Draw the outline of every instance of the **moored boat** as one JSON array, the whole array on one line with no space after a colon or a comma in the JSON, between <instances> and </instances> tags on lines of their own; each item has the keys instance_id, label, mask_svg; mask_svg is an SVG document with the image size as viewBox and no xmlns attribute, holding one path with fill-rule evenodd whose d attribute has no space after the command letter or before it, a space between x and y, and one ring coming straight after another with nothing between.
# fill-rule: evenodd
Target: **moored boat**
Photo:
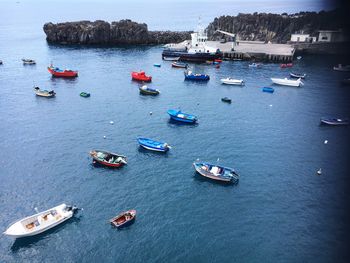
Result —
<instances>
[{"instance_id":1,"label":"moored boat","mask_svg":"<svg viewBox=\"0 0 350 263\"><path fill-rule=\"evenodd\" d=\"M208 81L210 78L210 76L205 74L196 74L191 71L186 71L185 73L184 71L185 79L185 80L202 81Z\"/></svg>"},{"instance_id":2,"label":"moored boat","mask_svg":"<svg viewBox=\"0 0 350 263\"><path fill-rule=\"evenodd\" d=\"M161 64L155 63L154 66L157 67L161 67Z\"/></svg>"},{"instance_id":3,"label":"moored boat","mask_svg":"<svg viewBox=\"0 0 350 263\"><path fill-rule=\"evenodd\" d=\"M152 81L152 77L151 76L147 76L144 71L139 71L141 72L132 72L131 75L133 80L146 82L150 82Z\"/></svg>"},{"instance_id":4,"label":"moored boat","mask_svg":"<svg viewBox=\"0 0 350 263\"><path fill-rule=\"evenodd\" d=\"M118 228L125 227L129 225L135 220L136 216L136 210L130 210L123 212L111 219L110 218L110 223L114 226Z\"/></svg>"},{"instance_id":5,"label":"moored boat","mask_svg":"<svg viewBox=\"0 0 350 263\"><path fill-rule=\"evenodd\" d=\"M48 68L48 70L54 78L55 77L72 78L77 77L78 75L78 71L70 70L71 69L66 69L62 70L57 67L53 67L51 64Z\"/></svg>"},{"instance_id":6,"label":"moored boat","mask_svg":"<svg viewBox=\"0 0 350 263\"><path fill-rule=\"evenodd\" d=\"M172 119L180 122L189 123L195 123L197 121L197 117L195 115L184 113L179 110L178 110L170 109L172 110L168 110L167 112L171 118Z\"/></svg>"},{"instance_id":7,"label":"moored boat","mask_svg":"<svg viewBox=\"0 0 350 263\"><path fill-rule=\"evenodd\" d=\"M187 63L179 62L173 62L172 65L172 67L179 68L187 68L188 66L188 64Z\"/></svg>"},{"instance_id":8,"label":"moored boat","mask_svg":"<svg viewBox=\"0 0 350 263\"><path fill-rule=\"evenodd\" d=\"M293 78L299 78L303 79L307 76L306 75L305 73L296 73L290 72L290 76Z\"/></svg>"},{"instance_id":9,"label":"moored boat","mask_svg":"<svg viewBox=\"0 0 350 263\"><path fill-rule=\"evenodd\" d=\"M221 84L234 85L244 85L244 80L240 79L235 79L229 77L227 78L226 78L219 80L223 83Z\"/></svg>"},{"instance_id":10,"label":"moored boat","mask_svg":"<svg viewBox=\"0 0 350 263\"><path fill-rule=\"evenodd\" d=\"M232 101L231 99L227 97L223 97L222 99L221 97L221 101L225 102L230 104Z\"/></svg>"},{"instance_id":11,"label":"moored boat","mask_svg":"<svg viewBox=\"0 0 350 263\"><path fill-rule=\"evenodd\" d=\"M55 96L57 94L53 91L55 90L47 91L49 90L42 90L38 87L35 87L34 89L35 93L37 96L50 98Z\"/></svg>"},{"instance_id":12,"label":"moored boat","mask_svg":"<svg viewBox=\"0 0 350 263\"><path fill-rule=\"evenodd\" d=\"M341 118L327 117L322 117L320 120L322 125L323 124L336 126L341 125L347 125L349 124L349 120L347 119Z\"/></svg>"},{"instance_id":13,"label":"moored boat","mask_svg":"<svg viewBox=\"0 0 350 263\"><path fill-rule=\"evenodd\" d=\"M272 82L275 84L281 85L290 86L298 87L303 85L304 84L301 80L300 78L296 80L293 80L285 78L284 79L278 78L271 78Z\"/></svg>"},{"instance_id":14,"label":"moored boat","mask_svg":"<svg viewBox=\"0 0 350 263\"><path fill-rule=\"evenodd\" d=\"M171 57L163 56L162 59L166 61L177 61L181 58L179 57Z\"/></svg>"},{"instance_id":15,"label":"moored boat","mask_svg":"<svg viewBox=\"0 0 350 263\"><path fill-rule=\"evenodd\" d=\"M127 164L127 159L125 156L110 152L101 150L93 150L89 152L91 153L90 154L93 159L94 163L98 163L105 166L115 168L123 166L125 164Z\"/></svg>"},{"instance_id":16,"label":"moored boat","mask_svg":"<svg viewBox=\"0 0 350 263\"><path fill-rule=\"evenodd\" d=\"M275 90L271 87L263 87L262 90L264 92L273 93L274 91Z\"/></svg>"},{"instance_id":17,"label":"moored boat","mask_svg":"<svg viewBox=\"0 0 350 263\"><path fill-rule=\"evenodd\" d=\"M90 93L85 92L81 92L80 95L82 97L90 97Z\"/></svg>"},{"instance_id":18,"label":"moored boat","mask_svg":"<svg viewBox=\"0 0 350 263\"><path fill-rule=\"evenodd\" d=\"M36 61L31 59L26 59L22 58L22 61L24 65L32 65L36 64Z\"/></svg>"},{"instance_id":19,"label":"moored boat","mask_svg":"<svg viewBox=\"0 0 350 263\"><path fill-rule=\"evenodd\" d=\"M280 67L282 68L286 68L291 67L294 65L291 63L284 63L286 64L281 64Z\"/></svg>"},{"instance_id":20,"label":"moored boat","mask_svg":"<svg viewBox=\"0 0 350 263\"><path fill-rule=\"evenodd\" d=\"M159 94L161 92L157 89L154 89L150 88L145 85L140 87L139 88L140 94L147 95L152 95L154 96Z\"/></svg>"},{"instance_id":21,"label":"moored boat","mask_svg":"<svg viewBox=\"0 0 350 263\"><path fill-rule=\"evenodd\" d=\"M71 218L74 214L77 209L76 207L67 205L66 204L62 204L42 212L24 218L10 225L4 233L6 235L18 238L32 236L42 233L58 225Z\"/></svg>"},{"instance_id":22,"label":"moored boat","mask_svg":"<svg viewBox=\"0 0 350 263\"><path fill-rule=\"evenodd\" d=\"M253 68L260 68L262 65L259 63L251 63L253 64L249 64L248 67Z\"/></svg>"},{"instance_id":23,"label":"moored boat","mask_svg":"<svg viewBox=\"0 0 350 263\"><path fill-rule=\"evenodd\" d=\"M205 162L194 162L193 165L196 171L201 175L208 178L219 181L236 183L239 179L239 175L234 171L234 169L217 165L215 165Z\"/></svg>"},{"instance_id":24,"label":"moored boat","mask_svg":"<svg viewBox=\"0 0 350 263\"><path fill-rule=\"evenodd\" d=\"M137 139L140 146L148 150L160 152L167 152L170 148L170 147L167 143L161 142L146 138L141 138L141 137Z\"/></svg>"},{"instance_id":25,"label":"moored boat","mask_svg":"<svg viewBox=\"0 0 350 263\"><path fill-rule=\"evenodd\" d=\"M333 70L338 71L343 71L345 72L350 71L350 65L345 65L345 66L341 64L338 64L338 66L334 66L333 69Z\"/></svg>"},{"instance_id":26,"label":"moored boat","mask_svg":"<svg viewBox=\"0 0 350 263\"><path fill-rule=\"evenodd\" d=\"M3 63L2 59L1 61L0 59L0 65L4 64Z\"/></svg>"}]
</instances>

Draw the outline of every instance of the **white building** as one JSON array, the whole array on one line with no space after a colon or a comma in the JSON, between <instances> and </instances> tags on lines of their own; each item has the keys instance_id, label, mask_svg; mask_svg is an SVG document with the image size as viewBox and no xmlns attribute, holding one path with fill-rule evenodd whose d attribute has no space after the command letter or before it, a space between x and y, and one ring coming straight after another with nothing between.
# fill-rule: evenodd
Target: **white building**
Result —
<instances>
[{"instance_id":1,"label":"white building","mask_svg":"<svg viewBox=\"0 0 350 263\"><path fill-rule=\"evenodd\" d=\"M289 41L294 42L306 42L310 40L310 35L308 34L292 34L291 36L291 40Z\"/></svg>"}]
</instances>

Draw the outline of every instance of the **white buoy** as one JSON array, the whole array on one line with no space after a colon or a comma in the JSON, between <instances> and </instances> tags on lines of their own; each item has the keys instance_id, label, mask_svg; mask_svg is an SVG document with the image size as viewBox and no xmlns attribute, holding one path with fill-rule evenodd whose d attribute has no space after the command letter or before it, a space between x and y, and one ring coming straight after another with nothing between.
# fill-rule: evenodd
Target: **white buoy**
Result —
<instances>
[{"instance_id":1,"label":"white buoy","mask_svg":"<svg viewBox=\"0 0 350 263\"><path fill-rule=\"evenodd\" d=\"M321 175L322 173L321 167L317 172L318 175Z\"/></svg>"},{"instance_id":2,"label":"white buoy","mask_svg":"<svg viewBox=\"0 0 350 263\"><path fill-rule=\"evenodd\" d=\"M152 115L153 114L152 111L148 114Z\"/></svg>"},{"instance_id":3,"label":"white buoy","mask_svg":"<svg viewBox=\"0 0 350 263\"><path fill-rule=\"evenodd\" d=\"M112 121L110 121L110 124L113 125L115 123Z\"/></svg>"},{"instance_id":4,"label":"white buoy","mask_svg":"<svg viewBox=\"0 0 350 263\"><path fill-rule=\"evenodd\" d=\"M274 105L270 104L269 107L272 107Z\"/></svg>"},{"instance_id":5,"label":"white buoy","mask_svg":"<svg viewBox=\"0 0 350 263\"><path fill-rule=\"evenodd\" d=\"M106 139L106 136L103 136L104 139Z\"/></svg>"},{"instance_id":6,"label":"white buoy","mask_svg":"<svg viewBox=\"0 0 350 263\"><path fill-rule=\"evenodd\" d=\"M328 140L326 140L325 139L324 144L327 144L328 142Z\"/></svg>"}]
</instances>

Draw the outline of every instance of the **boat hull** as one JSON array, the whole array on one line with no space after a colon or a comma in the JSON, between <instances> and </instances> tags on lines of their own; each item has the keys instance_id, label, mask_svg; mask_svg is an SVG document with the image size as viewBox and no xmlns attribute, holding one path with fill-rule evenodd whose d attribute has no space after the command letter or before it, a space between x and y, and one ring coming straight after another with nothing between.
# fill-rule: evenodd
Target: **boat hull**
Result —
<instances>
[{"instance_id":1,"label":"boat hull","mask_svg":"<svg viewBox=\"0 0 350 263\"><path fill-rule=\"evenodd\" d=\"M90 152L91 157L93 158L93 162L111 168L118 168L126 164L127 164L126 157L122 155L117 154L105 151L98 150L94 150ZM102 160L99 158L97 153L101 153L106 155L110 155L110 157L117 158L121 157L123 161L121 161L117 163L111 163L107 161L104 159Z\"/></svg>"},{"instance_id":2,"label":"boat hull","mask_svg":"<svg viewBox=\"0 0 350 263\"><path fill-rule=\"evenodd\" d=\"M178 61L179 60L181 61L198 62L204 62L208 60L212 60L213 61L216 59L222 59L222 53L189 53L185 51L180 51L164 50L162 53L162 57L164 60L164 57L170 58L171 57L179 57Z\"/></svg>"},{"instance_id":3,"label":"boat hull","mask_svg":"<svg viewBox=\"0 0 350 263\"><path fill-rule=\"evenodd\" d=\"M214 166L214 165L207 163L193 163L193 165L197 173L204 177L217 181L219 181L229 183L238 182L238 175L234 173L236 175L234 176L227 177L221 176L216 176L209 172L205 171L201 168L203 164L204 165L207 165ZM226 167L218 166L216 166L229 171L234 171L231 169Z\"/></svg>"},{"instance_id":4,"label":"boat hull","mask_svg":"<svg viewBox=\"0 0 350 263\"><path fill-rule=\"evenodd\" d=\"M135 221L136 217L136 210L130 210L123 212L110 220L110 223L114 226L118 228L121 228L126 227L133 223ZM129 220L125 220L125 218L122 218L127 214L131 215L131 217Z\"/></svg>"},{"instance_id":5,"label":"boat hull","mask_svg":"<svg viewBox=\"0 0 350 263\"><path fill-rule=\"evenodd\" d=\"M48 67L48 71L50 72L53 77L71 78L74 78L78 76L78 72L76 71L69 71L65 70L61 72L53 70L55 69L51 67Z\"/></svg>"},{"instance_id":6,"label":"boat hull","mask_svg":"<svg viewBox=\"0 0 350 263\"><path fill-rule=\"evenodd\" d=\"M295 80L281 79L271 78L271 81L275 84L279 85L288 86L298 87L304 84L301 81Z\"/></svg>"},{"instance_id":7,"label":"boat hull","mask_svg":"<svg viewBox=\"0 0 350 263\"><path fill-rule=\"evenodd\" d=\"M138 138L138 141L139 145L145 149L152 151L161 152L167 152L169 149L168 145L166 143L154 141L146 138Z\"/></svg>"},{"instance_id":8,"label":"boat hull","mask_svg":"<svg viewBox=\"0 0 350 263\"><path fill-rule=\"evenodd\" d=\"M346 119L335 119L325 118L321 118L321 121L320 119L321 124L329 125L334 126L342 126L349 125L349 121Z\"/></svg>"}]
</instances>

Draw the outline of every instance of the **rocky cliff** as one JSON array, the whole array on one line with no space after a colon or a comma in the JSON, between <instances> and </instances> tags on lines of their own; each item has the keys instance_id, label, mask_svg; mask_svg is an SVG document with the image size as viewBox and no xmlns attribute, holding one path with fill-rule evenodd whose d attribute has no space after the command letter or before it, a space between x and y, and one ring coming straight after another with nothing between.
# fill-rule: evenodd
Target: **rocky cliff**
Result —
<instances>
[{"instance_id":1,"label":"rocky cliff","mask_svg":"<svg viewBox=\"0 0 350 263\"><path fill-rule=\"evenodd\" d=\"M109 23L101 20L94 21L96 22L86 21L70 22L54 24L50 22L44 25L43 29L47 37L48 43L65 44L101 45L121 45L128 44L132 45L147 44L162 44L180 42L190 38L190 32L152 31L148 31L147 25L143 23L137 23L130 20L122 20L118 22Z\"/></svg>"},{"instance_id":2,"label":"rocky cliff","mask_svg":"<svg viewBox=\"0 0 350 263\"><path fill-rule=\"evenodd\" d=\"M337 9L332 11L322 11L318 13L314 12L302 12L294 14L272 14L268 13L240 14L236 16L222 16L216 19L207 27L209 38L212 40L217 40L222 38L222 34L215 32L218 29L229 32L236 33L240 40L250 40L269 41L279 43L284 43L289 40L292 33L299 32L303 32L312 36L316 36L318 30L335 30L342 29L346 31L349 28L346 10Z\"/></svg>"}]
</instances>

